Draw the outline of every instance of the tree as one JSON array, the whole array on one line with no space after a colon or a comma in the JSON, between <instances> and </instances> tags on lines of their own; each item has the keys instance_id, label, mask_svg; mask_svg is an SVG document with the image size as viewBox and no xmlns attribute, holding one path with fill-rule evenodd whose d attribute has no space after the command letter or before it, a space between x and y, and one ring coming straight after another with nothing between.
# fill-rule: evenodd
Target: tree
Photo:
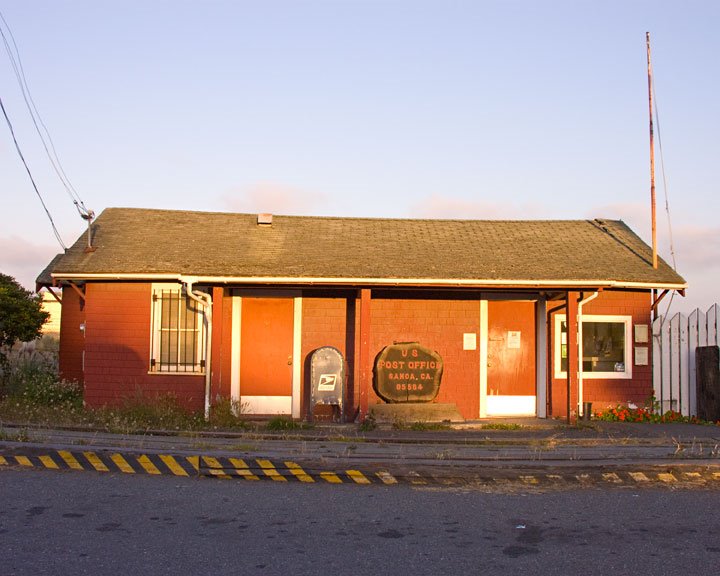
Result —
<instances>
[{"instance_id":1,"label":"tree","mask_svg":"<svg viewBox=\"0 0 720 576\"><path fill-rule=\"evenodd\" d=\"M7 352L17 341L26 342L34 340L41 336L42 327L50 314L41 309L41 298L24 289L13 277L0 273L0 367L7 366Z\"/></svg>"}]
</instances>

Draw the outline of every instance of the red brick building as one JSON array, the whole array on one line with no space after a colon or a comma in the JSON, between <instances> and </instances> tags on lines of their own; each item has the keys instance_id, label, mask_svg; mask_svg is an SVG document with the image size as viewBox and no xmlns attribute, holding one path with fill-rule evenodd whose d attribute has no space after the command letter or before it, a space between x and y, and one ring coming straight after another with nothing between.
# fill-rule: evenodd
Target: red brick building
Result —
<instances>
[{"instance_id":1,"label":"red brick building","mask_svg":"<svg viewBox=\"0 0 720 576\"><path fill-rule=\"evenodd\" d=\"M347 419L362 417L381 400L373 388L374 359L384 347L395 342L417 342L441 355L444 367L437 403L454 404L465 419L507 415L560 416L578 413L585 401L599 408L623 402L644 402L652 393L650 325L653 308L667 291L685 289L687 283L662 260L654 270L650 249L621 221L507 221L378 219L299 217L112 208L104 211L93 224L90 243L85 233L66 253L55 259L37 281L63 287L60 362L62 376L84 382L86 404L96 406L116 403L129 396L171 393L190 409L209 408L220 397L238 399L246 412L306 417L310 405L310 354L324 345L338 349L346 361L344 408Z\"/></svg>"}]
</instances>

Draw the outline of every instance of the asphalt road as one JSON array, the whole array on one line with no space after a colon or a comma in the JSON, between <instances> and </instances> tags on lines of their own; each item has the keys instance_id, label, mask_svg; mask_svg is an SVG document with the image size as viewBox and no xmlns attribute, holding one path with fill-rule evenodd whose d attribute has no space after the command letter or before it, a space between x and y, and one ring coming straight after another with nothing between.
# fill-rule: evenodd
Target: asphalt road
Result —
<instances>
[{"instance_id":1,"label":"asphalt road","mask_svg":"<svg viewBox=\"0 0 720 576\"><path fill-rule=\"evenodd\" d=\"M720 522L718 493L712 490L632 489L604 489L597 487L540 493L506 492L455 489L233 481L175 477L1 469L0 474L0 575L86 574L214 574L414 574L641 574L716 573L720 560Z\"/></svg>"}]
</instances>

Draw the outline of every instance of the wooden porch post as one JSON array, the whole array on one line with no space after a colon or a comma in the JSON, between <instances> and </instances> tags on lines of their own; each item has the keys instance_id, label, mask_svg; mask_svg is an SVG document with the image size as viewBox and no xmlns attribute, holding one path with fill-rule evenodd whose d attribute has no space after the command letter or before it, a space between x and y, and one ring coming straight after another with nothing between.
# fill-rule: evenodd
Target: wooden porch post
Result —
<instances>
[{"instance_id":1,"label":"wooden porch post","mask_svg":"<svg viewBox=\"0 0 720 576\"><path fill-rule=\"evenodd\" d=\"M223 330L225 324L224 297L224 287L212 287L213 314L212 335L212 349L211 353L212 363L210 367L211 375L212 397L215 398L217 394L229 396L229 387L226 391L223 386L223 349L224 345L223 340L224 335Z\"/></svg>"},{"instance_id":2,"label":"wooden porch post","mask_svg":"<svg viewBox=\"0 0 720 576\"><path fill-rule=\"evenodd\" d=\"M368 414L369 395L371 374L370 363L371 311L371 289L360 289L360 323L359 354L356 355L359 360L360 373L359 378L359 421L362 422Z\"/></svg>"},{"instance_id":3,"label":"wooden porch post","mask_svg":"<svg viewBox=\"0 0 720 576\"><path fill-rule=\"evenodd\" d=\"M577 292L567 292L566 301L567 351L567 423L571 422L572 407L577 406L578 398L578 373L579 369L578 344L578 302L580 294Z\"/></svg>"}]
</instances>

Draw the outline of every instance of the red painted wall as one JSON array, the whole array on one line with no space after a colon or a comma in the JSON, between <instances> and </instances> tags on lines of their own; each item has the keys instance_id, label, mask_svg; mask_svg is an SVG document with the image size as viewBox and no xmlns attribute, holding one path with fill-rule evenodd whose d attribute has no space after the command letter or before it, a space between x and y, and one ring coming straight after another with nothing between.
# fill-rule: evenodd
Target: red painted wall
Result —
<instances>
[{"instance_id":1,"label":"red painted wall","mask_svg":"<svg viewBox=\"0 0 720 576\"><path fill-rule=\"evenodd\" d=\"M371 355L369 368L371 372L375 357L385 346L397 341L416 341L440 353L444 362L443 379L436 402L455 403L465 418L477 418L479 411L479 351L462 351L463 332L479 332L479 301L412 300L372 299ZM354 385L358 369L353 355L358 336L357 317L348 305L359 311L359 302L342 298L317 298L305 297L303 301L302 355L305 360L303 386L303 415L306 414L310 390L310 354L319 347L328 345L338 348L346 359L348 374L346 394L346 417L353 418L357 405L359 392ZM371 389L370 404L383 402ZM345 333L350 321L350 333Z\"/></svg>"},{"instance_id":2,"label":"red painted wall","mask_svg":"<svg viewBox=\"0 0 720 576\"><path fill-rule=\"evenodd\" d=\"M193 410L201 410L204 403L204 375L148 374L150 357L151 284L108 283L104 284L87 284L85 312L86 316L85 355L85 401L89 406L118 405L125 398L139 397L152 399L162 395L173 394L183 406Z\"/></svg>"},{"instance_id":3,"label":"red painted wall","mask_svg":"<svg viewBox=\"0 0 720 576\"><path fill-rule=\"evenodd\" d=\"M229 400L231 393L231 369L232 347L232 300L228 291L221 287L215 287L212 292L213 300L213 323L211 368L212 372L211 385L211 398L214 403L218 396Z\"/></svg>"},{"instance_id":4,"label":"red painted wall","mask_svg":"<svg viewBox=\"0 0 720 576\"><path fill-rule=\"evenodd\" d=\"M62 293L62 306L59 351L59 370L61 379L80 382L84 382L83 365L83 353L85 345L85 337L81 327L85 320L84 304L79 294L72 287L64 287Z\"/></svg>"},{"instance_id":5,"label":"red painted wall","mask_svg":"<svg viewBox=\"0 0 720 576\"><path fill-rule=\"evenodd\" d=\"M202 410L204 397L204 375L149 374L151 307L151 285L127 283L87 284L85 308L81 310L79 296L70 288L64 290L60 351L60 367L64 378L85 380L85 400L89 406L117 405L125 398L138 394L144 397L172 394L188 409ZM464 418L475 419L479 413L479 351L463 351L463 333L479 333L480 301L376 298L372 300L370 371L375 357L383 347L396 341L416 341L438 352L443 358L445 367L438 402L456 404ZM358 338L359 303L353 298L307 296L303 298L302 325L303 401L301 413L306 416L309 399L310 353L321 346L334 346L340 350L347 362L346 417L352 419L358 404L357 376L359 369L354 357ZM232 305L228 289L213 288L213 347L212 398L230 395L232 344ZM625 402L643 403L652 393L651 358L648 367L633 366L633 378L629 380L585 379L584 400L592 402L595 410ZM650 324L650 295L646 292L629 293L606 291L584 308L585 314L631 315L634 324ZM565 379L554 379L552 364L550 370L552 416L565 415ZM370 405L382 401L370 390ZM86 324L85 337L79 327L82 321ZM85 350L85 368L82 372L82 351ZM550 343L554 342L551 328Z\"/></svg>"},{"instance_id":6,"label":"red painted wall","mask_svg":"<svg viewBox=\"0 0 720 576\"><path fill-rule=\"evenodd\" d=\"M584 390L583 398L584 402L592 402L594 413L610 407L631 402L641 406L649 399L653 392L651 342L637 345L649 348L649 357L648 366L634 366L634 344L633 342L632 379L592 379L585 377L583 386ZM619 315L632 317L632 324L643 324L651 326L651 296L649 292L636 292L602 291L598 297L583 307L583 314L594 315ZM566 380L554 378L554 351L551 345L550 368L552 405L552 416L566 416L567 411L566 396L567 385ZM554 346L554 313L550 319L551 335L550 343ZM575 410L577 406L572 406L570 410ZM635 337L633 332L631 338Z\"/></svg>"},{"instance_id":7,"label":"red painted wall","mask_svg":"<svg viewBox=\"0 0 720 576\"><path fill-rule=\"evenodd\" d=\"M478 301L372 299L371 360L386 346L396 341L403 342L415 341L439 353L445 365L439 393L436 402L443 403L455 403L465 419L477 419L479 412L479 351L463 351L463 333L479 333L480 305ZM380 399L371 389L370 404L381 403Z\"/></svg>"},{"instance_id":8,"label":"red painted wall","mask_svg":"<svg viewBox=\"0 0 720 576\"><path fill-rule=\"evenodd\" d=\"M345 402L345 413L348 420L353 417L355 403L353 399L355 395L353 370L354 364L354 352L352 344L348 353L348 336L346 332L348 313L348 300L344 298L318 298L308 297L303 299L302 310L302 341L301 345L303 364L303 374L301 414L305 417L308 413L309 408L311 384L310 376L311 370L310 362L313 351L324 346L333 346L341 352L346 363ZM314 416L317 419L329 419L333 413L327 407L317 406ZM351 342L355 340L350 334Z\"/></svg>"}]
</instances>

